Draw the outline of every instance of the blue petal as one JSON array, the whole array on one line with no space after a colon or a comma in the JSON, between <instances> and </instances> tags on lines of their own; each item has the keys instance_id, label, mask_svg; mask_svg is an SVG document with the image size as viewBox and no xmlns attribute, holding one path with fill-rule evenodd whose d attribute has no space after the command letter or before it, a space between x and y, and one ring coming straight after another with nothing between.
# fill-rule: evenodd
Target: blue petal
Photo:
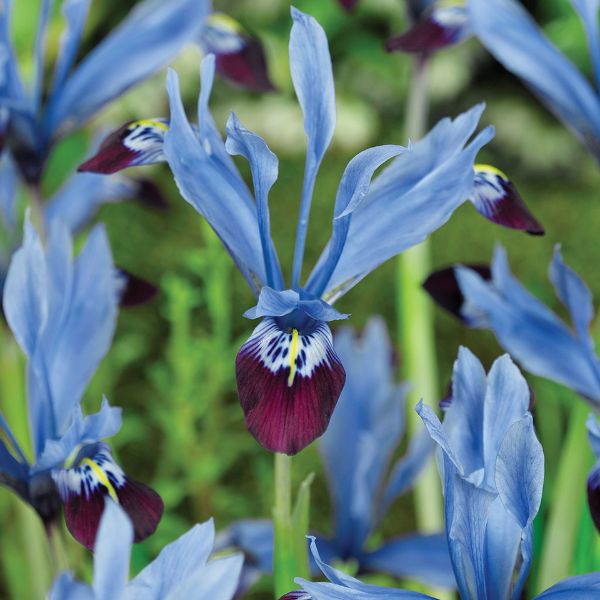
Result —
<instances>
[{"instance_id":1,"label":"blue petal","mask_svg":"<svg viewBox=\"0 0 600 600\"><path fill-rule=\"evenodd\" d=\"M335 543L342 558L357 557L373 527L377 509L375 501L393 451L398 444L404 427L404 403L405 387L395 385L392 364L392 349L384 322L379 318L372 318L368 323L362 336L358 339L352 329L341 329L334 339L334 348L347 372L346 383L328 427L319 444L330 486L335 516Z\"/></svg>"},{"instance_id":2,"label":"blue petal","mask_svg":"<svg viewBox=\"0 0 600 600\"><path fill-rule=\"evenodd\" d=\"M11 232L16 228L17 222L16 190L17 180L17 173L9 153L3 153L0 159L0 227L7 233Z\"/></svg>"},{"instance_id":3,"label":"blue petal","mask_svg":"<svg viewBox=\"0 0 600 600\"><path fill-rule=\"evenodd\" d=\"M127 590L131 597L147 597L147 590L155 590L155 595L151 598L167 597L170 592L176 590L178 585L206 565L213 547L214 539L214 526L212 519L200 525L196 525L176 540L165 547L154 561L140 572L130 583Z\"/></svg>"},{"instance_id":4,"label":"blue petal","mask_svg":"<svg viewBox=\"0 0 600 600\"><path fill-rule=\"evenodd\" d=\"M98 364L109 348L116 324L118 284L106 233L100 225L92 230L86 244L76 260L72 259L72 243L67 231L59 222L52 222L49 231L46 255L34 228L27 221L23 247L14 255L7 279L4 297L4 307L8 322L19 344L28 357L28 398L36 455L40 454L47 439L55 439L64 434L85 389Z\"/></svg>"},{"instance_id":5,"label":"blue petal","mask_svg":"<svg viewBox=\"0 0 600 600\"><path fill-rule=\"evenodd\" d=\"M80 231L95 215L102 204L116 202L134 195L137 189L136 183L130 179L108 177L91 173L76 173L70 177L64 185L44 206L45 219L47 223L53 220L59 220L73 233Z\"/></svg>"},{"instance_id":6,"label":"blue petal","mask_svg":"<svg viewBox=\"0 0 600 600\"><path fill-rule=\"evenodd\" d=\"M103 398L101 409L98 413L84 417L79 406L75 408L71 422L63 436L56 440L48 440L45 444L42 452L38 460L32 467L32 474L61 466L78 446L85 443L94 443L114 435L118 432L121 426L121 409L116 407L110 407L106 398Z\"/></svg>"},{"instance_id":7,"label":"blue petal","mask_svg":"<svg viewBox=\"0 0 600 600\"><path fill-rule=\"evenodd\" d=\"M591 350L595 347L590 332L590 324L594 315L591 292L583 280L569 267L563 261L559 246L557 246L549 270L549 277L555 289L557 295L569 313L576 332L582 342L589 344Z\"/></svg>"},{"instance_id":8,"label":"blue petal","mask_svg":"<svg viewBox=\"0 0 600 600\"><path fill-rule=\"evenodd\" d=\"M266 265L267 285L273 287L283 288L283 281L277 257L275 253L271 237L268 198L269 191L277 179L278 175L278 160L261 137L243 127L233 112L227 122L227 134L226 149L232 155L242 155L250 163L255 193L258 222L265 265Z\"/></svg>"},{"instance_id":9,"label":"blue petal","mask_svg":"<svg viewBox=\"0 0 600 600\"><path fill-rule=\"evenodd\" d=\"M129 519L124 510L111 500L106 500L103 514L101 518L94 549L94 566L93 587L95 598L120 598L126 586L129 574L130 553L133 541L133 528Z\"/></svg>"},{"instance_id":10,"label":"blue petal","mask_svg":"<svg viewBox=\"0 0 600 600\"><path fill-rule=\"evenodd\" d=\"M384 598L391 600L436 600L431 597L420 593L365 584L354 578L333 568L321 560L313 536L310 547L312 555L319 568L331 583L313 583L299 578L295 580L305 591L309 593L312 600L340 600L351 598L366 600Z\"/></svg>"},{"instance_id":11,"label":"blue petal","mask_svg":"<svg viewBox=\"0 0 600 600\"><path fill-rule=\"evenodd\" d=\"M594 413L590 413L587 420L586 425L588 432L588 436L590 444L595 455L596 459L600 460L600 426Z\"/></svg>"},{"instance_id":12,"label":"blue petal","mask_svg":"<svg viewBox=\"0 0 600 600\"><path fill-rule=\"evenodd\" d=\"M261 289L259 296L257 305L244 313L245 318L254 319L268 317L279 317L292 314L296 311L300 311L309 317L317 321L323 321L328 322L334 320L341 320L346 319L349 315L341 313L322 300L316 299L301 299L301 294L293 290L285 290L279 291L266 286Z\"/></svg>"},{"instance_id":13,"label":"blue petal","mask_svg":"<svg viewBox=\"0 0 600 600\"><path fill-rule=\"evenodd\" d=\"M551 44L522 6L514 0L468 0L471 24L475 33L490 52L511 72L522 78L543 103L585 144L596 159L600 161L600 100L588 82L570 61Z\"/></svg>"},{"instance_id":14,"label":"blue petal","mask_svg":"<svg viewBox=\"0 0 600 600\"><path fill-rule=\"evenodd\" d=\"M462 292L469 304L483 314L501 344L524 368L537 375L556 381L573 389L588 399L596 407L600 406L600 365L587 340L582 342L561 320L542 303L529 293L510 273L505 251L499 247L495 254L492 268L493 278L491 282L485 282L476 272L463 268L456 268L457 278Z\"/></svg>"},{"instance_id":15,"label":"blue petal","mask_svg":"<svg viewBox=\"0 0 600 600\"><path fill-rule=\"evenodd\" d=\"M428 433L427 429L424 427L416 433L411 438L406 454L397 461L391 473L382 498L379 510L379 514L384 514L395 499L402 494L406 493L413 485L427 463L435 447L435 445Z\"/></svg>"},{"instance_id":16,"label":"blue petal","mask_svg":"<svg viewBox=\"0 0 600 600\"><path fill-rule=\"evenodd\" d=\"M65 0L62 4L61 10L64 18L66 27L61 37L59 53L56 60L54 74L52 82L52 94L63 86L76 58L90 6L91 0Z\"/></svg>"},{"instance_id":17,"label":"blue petal","mask_svg":"<svg viewBox=\"0 0 600 600\"><path fill-rule=\"evenodd\" d=\"M369 189L374 172L385 162L406 150L402 147L389 145L370 148L360 153L351 160L344 172L338 188L334 211L333 232L328 248L328 255L318 274L312 274L307 283L306 289L319 296L323 293L340 257L347 239L351 219L351 215L364 199Z\"/></svg>"},{"instance_id":18,"label":"blue petal","mask_svg":"<svg viewBox=\"0 0 600 600\"><path fill-rule=\"evenodd\" d=\"M251 557L246 566L253 567L264 573L272 572L273 554L273 525L271 521L266 519L244 519L233 523L224 531L219 532L215 545L215 552L231 547L238 548Z\"/></svg>"},{"instance_id":19,"label":"blue petal","mask_svg":"<svg viewBox=\"0 0 600 600\"><path fill-rule=\"evenodd\" d=\"M565 579L550 588L541 594L536 596L534 600L592 600L600 594L600 572L594 572Z\"/></svg>"},{"instance_id":20,"label":"blue petal","mask_svg":"<svg viewBox=\"0 0 600 600\"><path fill-rule=\"evenodd\" d=\"M35 42L34 55L34 83L32 92L33 108L36 113L39 110L44 82L44 64L47 28L53 0L42 0L40 4L37 30Z\"/></svg>"},{"instance_id":21,"label":"blue petal","mask_svg":"<svg viewBox=\"0 0 600 600\"><path fill-rule=\"evenodd\" d=\"M420 535L415 534L388 541L375 551L363 554L361 558L361 567L374 572L381 572L389 574L401 579L408 579L420 581L428 585L445 588L454 588L456 584L445 534Z\"/></svg>"},{"instance_id":22,"label":"blue petal","mask_svg":"<svg viewBox=\"0 0 600 600\"><path fill-rule=\"evenodd\" d=\"M92 589L87 585L74 580L71 573L63 572L55 580L49 593L48 600L97 600Z\"/></svg>"},{"instance_id":23,"label":"blue petal","mask_svg":"<svg viewBox=\"0 0 600 600\"><path fill-rule=\"evenodd\" d=\"M596 84L600 86L600 44L598 22L598 13L600 6L600 0L570 0L574 7L580 15L583 21L588 39L589 48L595 74Z\"/></svg>"},{"instance_id":24,"label":"blue petal","mask_svg":"<svg viewBox=\"0 0 600 600\"><path fill-rule=\"evenodd\" d=\"M475 129L483 107L476 107L453 121L446 119L441 121L428 135L399 157L376 178L365 198L352 214L347 239L336 267L328 283L323 298L331 302L346 292L372 270L393 256L420 242L445 223L470 194L474 177L473 165L477 152L494 134L489 128L480 133L469 146L462 148ZM327 258L330 249L326 248L313 272L318 272Z\"/></svg>"},{"instance_id":25,"label":"blue petal","mask_svg":"<svg viewBox=\"0 0 600 600\"><path fill-rule=\"evenodd\" d=\"M267 283L256 211L255 207L250 199L240 194L239 188L231 183L231 175L229 170L218 157L204 149L186 118L180 96L178 79L175 71L169 71L167 87L169 94L171 110L171 120L169 129L165 136L165 154L182 195L199 213L205 217L217 234L253 290L257 292L256 280L263 285Z\"/></svg>"},{"instance_id":26,"label":"blue petal","mask_svg":"<svg viewBox=\"0 0 600 600\"><path fill-rule=\"evenodd\" d=\"M335 97L332 68L326 34L315 19L292 6L291 11L293 22L289 44L290 68L294 88L304 116L304 126L307 138L307 173L313 174L313 180L333 135L336 120Z\"/></svg>"},{"instance_id":27,"label":"blue petal","mask_svg":"<svg viewBox=\"0 0 600 600\"><path fill-rule=\"evenodd\" d=\"M82 124L109 102L163 66L181 50L184 45L197 39L200 35L205 17L209 10L209 2L205 0L173 0L167 3L160 0L146 0L135 8L120 26L100 43L81 63L61 88L57 88L54 95L50 99L43 123L46 138L50 139L59 132L63 133L65 128L72 129Z\"/></svg>"},{"instance_id":28,"label":"blue petal","mask_svg":"<svg viewBox=\"0 0 600 600\"><path fill-rule=\"evenodd\" d=\"M18 66L10 35L11 19L12 8L13 4L12 0L5 0L0 7L0 45L1 53L0 60L0 96L3 102L8 101L14 104L18 104L25 111L32 113L32 108L30 104L30 99L26 98L18 70Z\"/></svg>"}]
</instances>

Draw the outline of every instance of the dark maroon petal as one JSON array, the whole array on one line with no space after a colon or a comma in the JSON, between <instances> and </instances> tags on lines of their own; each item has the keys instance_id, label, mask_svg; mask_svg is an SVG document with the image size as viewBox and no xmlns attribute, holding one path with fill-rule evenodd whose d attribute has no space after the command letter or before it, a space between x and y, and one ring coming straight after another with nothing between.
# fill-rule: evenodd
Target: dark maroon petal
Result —
<instances>
[{"instance_id":1,"label":"dark maroon petal","mask_svg":"<svg viewBox=\"0 0 600 600\"><path fill-rule=\"evenodd\" d=\"M455 267L452 266L433 273L429 276L423 284L423 287L436 303L443 308L465 323L461 310L464 302L464 298L457 281L455 273ZM491 280L491 271L488 265L464 265L479 274L484 280Z\"/></svg>"},{"instance_id":2,"label":"dark maroon petal","mask_svg":"<svg viewBox=\"0 0 600 600\"><path fill-rule=\"evenodd\" d=\"M157 287L145 280L140 278L125 270L119 268L119 271L125 280L124 288L120 300L120 306L129 308L142 305L148 303L157 295L158 291Z\"/></svg>"},{"instance_id":3,"label":"dark maroon petal","mask_svg":"<svg viewBox=\"0 0 600 600\"><path fill-rule=\"evenodd\" d=\"M449 27L442 24L435 20L434 13L427 18L418 22L404 34L391 38L386 42L385 47L388 52L399 51L410 53L430 53L456 43L462 39L464 28L461 26Z\"/></svg>"},{"instance_id":4,"label":"dark maroon petal","mask_svg":"<svg viewBox=\"0 0 600 600\"><path fill-rule=\"evenodd\" d=\"M236 358L236 372L238 392L248 428L262 446L271 451L293 455L300 451L325 431L345 381L345 371L333 349L331 333L326 323L316 322L310 331L282 330L274 319L267 318L260 323L250 338L241 348Z\"/></svg>"},{"instance_id":5,"label":"dark maroon petal","mask_svg":"<svg viewBox=\"0 0 600 600\"><path fill-rule=\"evenodd\" d=\"M350 11L354 9L358 3L358 0L339 0L339 2L343 9L347 11Z\"/></svg>"},{"instance_id":6,"label":"dark maroon petal","mask_svg":"<svg viewBox=\"0 0 600 600\"><path fill-rule=\"evenodd\" d=\"M155 183L148 179L141 179L136 180L137 188L135 195L137 200L146 206L159 211L166 211L170 205L168 200L159 187Z\"/></svg>"},{"instance_id":7,"label":"dark maroon petal","mask_svg":"<svg viewBox=\"0 0 600 600\"><path fill-rule=\"evenodd\" d=\"M163 146L164 133L168 130L168 125L165 119L147 119L127 123L109 135L102 143L97 153L78 167L78 172L91 172L103 174L113 174L128 167L154 163L164 161Z\"/></svg>"},{"instance_id":8,"label":"dark maroon petal","mask_svg":"<svg viewBox=\"0 0 600 600\"><path fill-rule=\"evenodd\" d=\"M139 542L145 539L155 531L162 516L164 511L164 504L160 496L153 489L146 485L126 478L124 484L116 489L119 502L121 506L127 513L132 522L134 530L134 542Z\"/></svg>"},{"instance_id":9,"label":"dark maroon petal","mask_svg":"<svg viewBox=\"0 0 600 600\"><path fill-rule=\"evenodd\" d=\"M287 593L278 600L311 600L311 595L306 592L302 590L296 590Z\"/></svg>"},{"instance_id":10,"label":"dark maroon petal","mask_svg":"<svg viewBox=\"0 0 600 600\"><path fill-rule=\"evenodd\" d=\"M95 491L86 497L85 494L69 494L64 503L64 514L67 527L70 532L77 541L90 550L93 550L97 531L104 508L105 497L106 495L101 488L97 488Z\"/></svg>"},{"instance_id":11,"label":"dark maroon petal","mask_svg":"<svg viewBox=\"0 0 600 600\"><path fill-rule=\"evenodd\" d=\"M588 501L590 513L597 530L600 532L600 466L597 464L591 472L588 479L587 486Z\"/></svg>"},{"instance_id":12,"label":"dark maroon petal","mask_svg":"<svg viewBox=\"0 0 600 600\"><path fill-rule=\"evenodd\" d=\"M269 78L265 53L262 44L258 39L243 35L244 46L236 53L216 54L216 68L219 74L231 82L248 89L259 92L268 92L276 89Z\"/></svg>"},{"instance_id":13,"label":"dark maroon petal","mask_svg":"<svg viewBox=\"0 0 600 600\"><path fill-rule=\"evenodd\" d=\"M522 230L533 235L544 235L544 228L531 213L514 185L503 173L494 167L487 165L475 165L476 174L474 181L473 196L472 201L479 213L494 223L513 229Z\"/></svg>"}]
</instances>

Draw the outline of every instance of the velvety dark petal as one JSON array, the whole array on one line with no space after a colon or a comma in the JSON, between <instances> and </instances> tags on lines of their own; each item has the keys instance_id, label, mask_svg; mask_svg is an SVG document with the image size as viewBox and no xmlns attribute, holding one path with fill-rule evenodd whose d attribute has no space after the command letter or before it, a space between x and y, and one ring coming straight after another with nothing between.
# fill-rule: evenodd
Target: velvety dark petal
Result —
<instances>
[{"instance_id":1,"label":"velvety dark petal","mask_svg":"<svg viewBox=\"0 0 600 600\"><path fill-rule=\"evenodd\" d=\"M436 303L461 321L464 321L464 317L461 311L464 303L464 298L457 281L454 267L449 267L432 273L423 284L423 287ZM466 265L471 269L478 273L484 280L489 281L491 278L491 271L488 265Z\"/></svg>"},{"instance_id":2,"label":"velvety dark petal","mask_svg":"<svg viewBox=\"0 0 600 600\"><path fill-rule=\"evenodd\" d=\"M301 331L293 327L286 327L278 320L267 318L258 325L249 339L241 348L236 360L236 375L239 396L249 430L263 446L269 450L294 455L324 433L345 381L345 371L333 349L331 332L325 323L308 319Z\"/></svg>"},{"instance_id":3,"label":"velvety dark petal","mask_svg":"<svg viewBox=\"0 0 600 600\"><path fill-rule=\"evenodd\" d=\"M279 600L311 600L312 596L306 592L302 590L296 590L288 593L281 597Z\"/></svg>"},{"instance_id":4,"label":"velvety dark petal","mask_svg":"<svg viewBox=\"0 0 600 600\"><path fill-rule=\"evenodd\" d=\"M494 223L513 229L523 230L532 235L541 235L545 233L543 227L531 213L514 185L503 172L492 166L479 164L474 166L476 172L472 197L472 201L479 213Z\"/></svg>"},{"instance_id":5,"label":"velvety dark petal","mask_svg":"<svg viewBox=\"0 0 600 600\"><path fill-rule=\"evenodd\" d=\"M105 174L112 174L128 167L151 164L164 161L163 146L164 135L168 128L168 122L164 119L146 119L127 123L109 135L102 143L96 155L79 166L78 171L83 172L91 172Z\"/></svg>"},{"instance_id":6,"label":"velvety dark petal","mask_svg":"<svg viewBox=\"0 0 600 600\"><path fill-rule=\"evenodd\" d=\"M135 307L149 302L157 295L158 291L156 286L141 278L123 269L119 269L120 274L124 277L124 285L120 300L120 307Z\"/></svg>"},{"instance_id":7,"label":"velvety dark petal","mask_svg":"<svg viewBox=\"0 0 600 600\"><path fill-rule=\"evenodd\" d=\"M123 508L134 526L134 538L136 542L143 540L155 531L164 509L162 500L156 492L147 486L128 478L122 470L114 461L107 445L103 443L95 443L83 447L75 459L73 468L54 470L52 475L64 504L64 511L67 527L74 537L83 545L89 549L93 549L97 531L104 508L105 498L109 497Z\"/></svg>"},{"instance_id":8,"label":"velvety dark petal","mask_svg":"<svg viewBox=\"0 0 600 600\"><path fill-rule=\"evenodd\" d=\"M466 15L463 9L454 8L443 9L432 12L417 23L404 34L394 37L387 41L385 45L387 52L400 51L408 53L429 53L457 43L466 37Z\"/></svg>"},{"instance_id":9,"label":"velvety dark petal","mask_svg":"<svg viewBox=\"0 0 600 600\"><path fill-rule=\"evenodd\" d=\"M355 7L358 3L358 0L339 0L340 5L341 5L344 10L349 11L355 8Z\"/></svg>"},{"instance_id":10,"label":"velvety dark petal","mask_svg":"<svg viewBox=\"0 0 600 600\"><path fill-rule=\"evenodd\" d=\"M153 533L156 529L164 511L164 505L160 496L151 488L143 483L134 481L126 478L123 486L116 489L119 503L129 516L134 528L134 542L140 542Z\"/></svg>"},{"instance_id":11,"label":"velvety dark petal","mask_svg":"<svg viewBox=\"0 0 600 600\"><path fill-rule=\"evenodd\" d=\"M136 199L144 205L159 211L164 211L168 209L170 205L168 200L159 187L155 183L148 179L140 179L135 182L137 185L136 194Z\"/></svg>"},{"instance_id":12,"label":"velvety dark petal","mask_svg":"<svg viewBox=\"0 0 600 600\"><path fill-rule=\"evenodd\" d=\"M269 77L264 49L261 42L256 38L249 36L243 36L244 47L235 53L216 54L216 68L219 74L231 82L251 90L259 92L268 92L276 89Z\"/></svg>"},{"instance_id":13,"label":"velvety dark petal","mask_svg":"<svg viewBox=\"0 0 600 600\"><path fill-rule=\"evenodd\" d=\"M590 474L587 483L587 488L588 502L591 516L598 531L600 532L600 465L598 462Z\"/></svg>"}]
</instances>

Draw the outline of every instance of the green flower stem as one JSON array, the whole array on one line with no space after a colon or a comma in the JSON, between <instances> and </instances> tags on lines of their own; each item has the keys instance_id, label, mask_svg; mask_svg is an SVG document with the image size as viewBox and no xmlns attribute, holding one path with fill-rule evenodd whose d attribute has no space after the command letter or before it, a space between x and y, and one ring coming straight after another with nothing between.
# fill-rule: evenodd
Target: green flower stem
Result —
<instances>
[{"instance_id":1,"label":"green flower stem","mask_svg":"<svg viewBox=\"0 0 600 600\"><path fill-rule=\"evenodd\" d=\"M580 399L573 396L573 404L567 434L564 443L552 493L549 504L551 508L544 534L540 568L536 586L536 593L540 593L558 581L570 575L570 569L575 550L580 513L578 500L585 491L588 473L593 463L592 453L587 438L585 423L590 410ZM553 468L550 464L546 469Z\"/></svg>"},{"instance_id":2,"label":"green flower stem","mask_svg":"<svg viewBox=\"0 0 600 600\"><path fill-rule=\"evenodd\" d=\"M276 453L274 457L274 494L275 502L273 510L274 534L274 577L275 597L278 598L297 588L293 580L297 577L309 578L309 571L306 536L308 532L309 516L309 503L310 497L309 490L312 479L312 474L302 483L294 509L292 513L291 472L292 459L287 455Z\"/></svg>"},{"instance_id":3,"label":"green flower stem","mask_svg":"<svg viewBox=\"0 0 600 600\"><path fill-rule=\"evenodd\" d=\"M38 233L43 244L45 245L46 241L46 232L44 216L43 200L39 184L29 186L29 204L31 212L31 220Z\"/></svg>"},{"instance_id":4,"label":"green flower stem","mask_svg":"<svg viewBox=\"0 0 600 600\"><path fill-rule=\"evenodd\" d=\"M421 398L431 405L435 405L439 399L437 362L435 351L435 338L433 308L420 286L431 271L430 245L427 240L400 255L397 262L396 285L397 310L399 325L399 335L404 378L412 384L412 391L408 397L408 431L412 436L423 424L413 408ZM441 486L433 457L418 480L414 490L416 521L419 530L423 532L443 531L444 523ZM424 136L426 128L428 109L427 91L428 87L428 66L426 57L416 57L414 61L411 87L406 116L406 131L409 138L415 142ZM437 597L449 598L452 596L436 591Z\"/></svg>"},{"instance_id":5,"label":"green flower stem","mask_svg":"<svg viewBox=\"0 0 600 600\"><path fill-rule=\"evenodd\" d=\"M435 338L433 308L420 286L431 270L430 246L428 240L410 249L399 256L396 282L398 303L397 307L400 327L401 355L403 359L404 376L411 383L413 391L409 396L408 406L409 412L408 425L409 433L413 434L422 424L414 409L415 404L422 398L432 405L439 400L437 361L435 351ZM420 530L425 532L440 531L444 526L439 479L433 459L417 483L415 490L415 505L417 521ZM413 79L407 113L407 132L411 139L418 140L424 135L427 117L427 60L418 56L414 64Z\"/></svg>"}]
</instances>

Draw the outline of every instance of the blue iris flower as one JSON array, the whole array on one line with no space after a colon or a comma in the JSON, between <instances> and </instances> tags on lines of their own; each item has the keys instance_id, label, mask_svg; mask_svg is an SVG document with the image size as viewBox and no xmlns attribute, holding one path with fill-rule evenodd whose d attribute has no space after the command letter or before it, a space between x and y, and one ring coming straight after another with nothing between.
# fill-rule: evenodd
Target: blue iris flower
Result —
<instances>
[{"instance_id":1,"label":"blue iris flower","mask_svg":"<svg viewBox=\"0 0 600 600\"><path fill-rule=\"evenodd\" d=\"M129 582L130 558L134 529L126 513L114 502L107 500L94 549L94 563L93 584L89 586L74 580L70 573L62 573L54 583L49 595L49 600L161 600L187 599L192 600L231 600L235 592L243 560L241 554L208 561L213 548L214 536L214 526L212 520L194 527L163 549L155 560Z\"/></svg>"},{"instance_id":2,"label":"blue iris flower","mask_svg":"<svg viewBox=\"0 0 600 600\"><path fill-rule=\"evenodd\" d=\"M0 98L2 134L25 180L33 185L39 182L50 149L57 140L81 126L97 112L125 91L163 66L180 51L186 43L199 39L210 7L208 0L146 0L138 5L118 28L110 34L75 66L75 62L91 0L63 0L62 9L66 25L46 99L44 83L46 33L52 6L52 0L42 0L39 17L36 43L34 49L34 78L29 90L22 82L10 38L10 24L12 0L5 0L0 8Z\"/></svg>"},{"instance_id":3,"label":"blue iris flower","mask_svg":"<svg viewBox=\"0 0 600 600\"><path fill-rule=\"evenodd\" d=\"M463 347L455 364L452 385L452 398L442 424L431 408L420 403L417 408L432 438L438 446L439 465L444 491L446 534L457 585L462 600L517 600L521 595L531 562L533 549L532 523L539 509L542 494L544 467L543 451L537 439L529 409L529 390L525 380L507 355L497 360L487 375L475 356ZM317 541L313 538L311 545L314 558L330 583L314 583L298 579L303 591L289 597L318 600L347 598L432 599L420 593L368 585L334 569L320 558ZM592 598L600 588L600 572L563 580L538 596L536 600Z\"/></svg>"},{"instance_id":4,"label":"blue iris flower","mask_svg":"<svg viewBox=\"0 0 600 600\"><path fill-rule=\"evenodd\" d=\"M341 328L334 337L334 350L347 369L347 380L327 430L320 440L319 447L327 476L334 516L333 537L317 535L318 546L325 561L356 561L359 572L385 572L400 578L416 579L441 587L455 587L445 536L441 534L408 534L387 541L374 550L366 550L366 542L383 518L393 501L411 488L435 447L424 429L412 439L405 456L398 460L386 479L392 455L400 443L405 427L405 393L408 385L394 383L393 353L384 322L378 318L372 318L359 339L351 328ZM239 547L250 557L244 568L244 585L249 585L262 573L272 571L273 529L269 520L241 520L220 535L220 547Z\"/></svg>"},{"instance_id":5,"label":"blue iris flower","mask_svg":"<svg viewBox=\"0 0 600 600\"><path fill-rule=\"evenodd\" d=\"M452 121L444 118L426 137L407 148L389 145L366 149L350 161L342 177L336 196L331 238L307 280L302 284L302 265L315 179L335 126L335 98L331 60L324 31L313 18L292 7L293 25L289 45L292 80L303 112L307 144L306 162L290 287L285 284L271 237L267 196L278 176L278 160L261 137L245 129L233 114L227 123L227 143L222 142L207 106L214 74L214 57L208 56L201 65L202 87L198 105L198 126L189 124L180 98L177 74L168 73L171 119L152 119L124 126L106 140L99 154L92 159L96 172L113 172L127 166L167 160L183 197L210 223L258 298L256 306L245 313L249 319L263 319L239 352L236 363L238 391L248 427L261 444L269 450L295 454L325 431L345 380L344 368L334 351L328 321L347 318L331 305L381 263L425 239L448 220L455 209L474 195L474 156L494 134L489 126L469 144L484 107L476 107ZM242 155L250 164L254 188L253 199L229 155ZM375 170L396 156L395 160L370 184Z\"/></svg>"},{"instance_id":6,"label":"blue iris flower","mask_svg":"<svg viewBox=\"0 0 600 600\"><path fill-rule=\"evenodd\" d=\"M600 162L600 93L598 89L600 82L600 44L598 24L598 12L599 4L597 0L569 0L583 21L596 80L594 85L589 82L569 59L560 52L547 38L521 4L514 0L467 0L470 26L485 47L510 71L520 77L545 106L568 128L574 133L596 159Z\"/></svg>"},{"instance_id":7,"label":"blue iris flower","mask_svg":"<svg viewBox=\"0 0 600 600\"><path fill-rule=\"evenodd\" d=\"M100 225L94 228L77 258L73 259L73 243L67 228L57 221L51 221L45 248L32 224L26 219L23 246L13 254L4 289L4 314L17 342L27 357L27 403L34 460L29 461L0 412L0 483L10 487L35 509L48 527L56 519L62 502L69 529L80 542L92 548L101 513L104 496L109 495L131 510L138 540L154 531L163 511L162 501L154 491L129 479L112 458L109 447L98 441L116 434L121 425L121 410L108 405L105 398L98 413L84 417L81 407L82 396L100 361L109 349L116 324L118 299L123 283L114 266L106 233Z\"/></svg>"}]
</instances>

